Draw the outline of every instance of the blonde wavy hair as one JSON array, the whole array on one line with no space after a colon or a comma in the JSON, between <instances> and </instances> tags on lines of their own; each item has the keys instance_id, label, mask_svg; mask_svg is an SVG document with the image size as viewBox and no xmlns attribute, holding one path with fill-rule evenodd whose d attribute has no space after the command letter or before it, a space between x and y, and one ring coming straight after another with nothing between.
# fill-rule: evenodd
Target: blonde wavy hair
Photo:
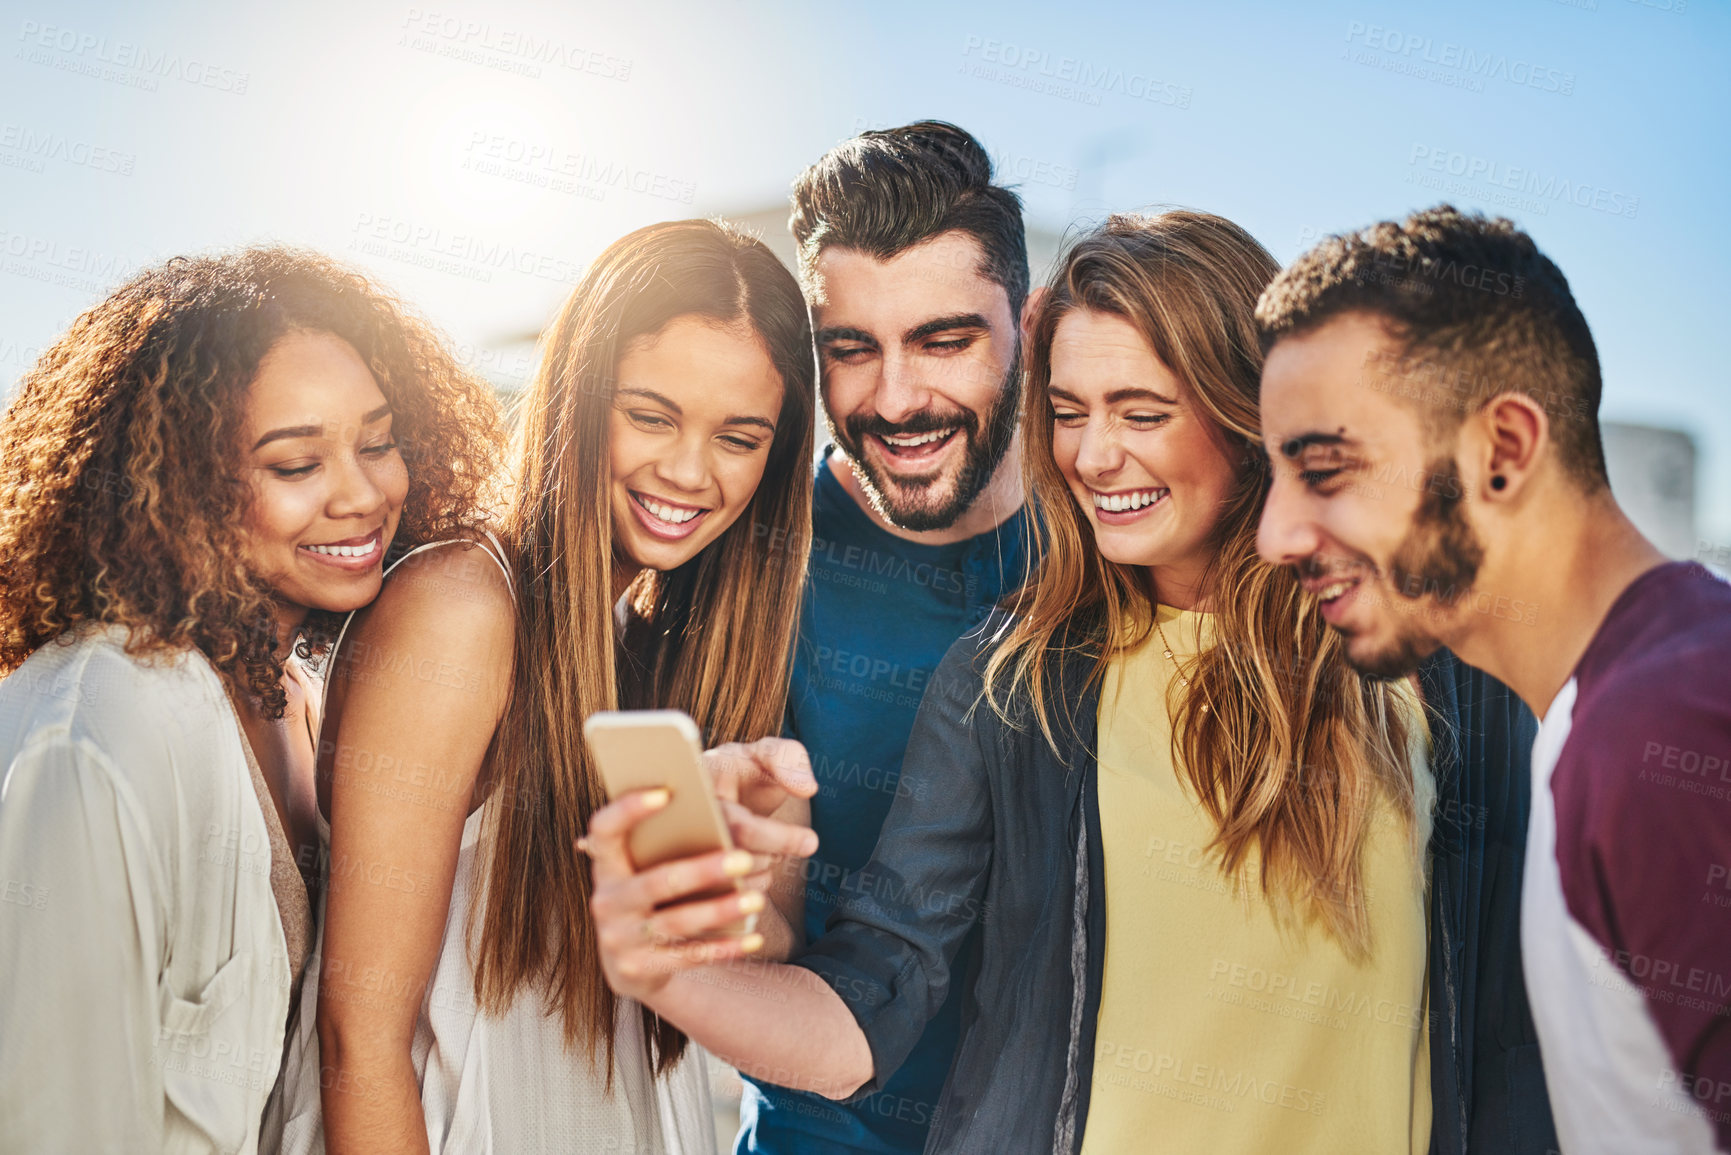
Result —
<instances>
[{"instance_id":1,"label":"blonde wavy hair","mask_svg":"<svg viewBox=\"0 0 1731 1155\"><path fill-rule=\"evenodd\" d=\"M1237 479L1211 538L1215 554L1204 584L1215 622L1214 642L1170 688L1175 764L1217 826L1213 847L1225 875L1236 877L1254 848L1261 854L1260 884L1279 916L1316 917L1355 958L1369 954L1370 930L1360 862L1379 796L1410 822L1414 805L1406 719L1394 704L1394 687L1360 678L1346 663L1342 646L1290 569L1261 561L1255 535L1270 476L1260 437L1258 401L1262 354L1253 314L1259 295L1279 269L1272 257L1243 228L1210 213L1171 211L1150 216L1116 215L1070 248L1032 322L1023 419L1026 483L1040 510L1041 557L1029 582L1008 601L1017 615L987 663L987 700L1006 721L1025 717L1016 700L1031 706L1046 739L1064 753L1054 722L1057 688L1052 659L1085 661L1090 684L1098 684L1112 658L1142 645L1152 628L1154 607L1143 570L1104 559L1053 457L1053 413L1048 397L1053 337L1061 320L1076 309L1112 314L1133 324L1165 366L1187 383L1189 400L1221 433L1239 462Z\"/></svg>"}]
</instances>

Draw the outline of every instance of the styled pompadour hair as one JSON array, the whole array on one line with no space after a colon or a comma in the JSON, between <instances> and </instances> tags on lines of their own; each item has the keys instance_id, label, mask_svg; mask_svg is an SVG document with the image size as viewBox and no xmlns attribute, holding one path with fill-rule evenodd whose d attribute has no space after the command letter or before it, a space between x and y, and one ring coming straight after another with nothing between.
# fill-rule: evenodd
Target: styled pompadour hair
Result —
<instances>
[{"instance_id":1,"label":"styled pompadour hair","mask_svg":"<svg viewBox=\"0 0 1731 1155\"><path fill-rule=\"evenodd\" d=\"M977 239L983 251L982 274L1005 289L1013 314L1019 314L1028 291L1029 273L1021 201L1014 191L992 183L992 160L977 139L955 125L939 121L923 121L896 128L867 131L838 145L803 172L794 184L790 229L798 247L801 278L810 293L814 266L823 249L840 245L883 261L942 233L959 230Z\"/></svg>"}]
</instances>

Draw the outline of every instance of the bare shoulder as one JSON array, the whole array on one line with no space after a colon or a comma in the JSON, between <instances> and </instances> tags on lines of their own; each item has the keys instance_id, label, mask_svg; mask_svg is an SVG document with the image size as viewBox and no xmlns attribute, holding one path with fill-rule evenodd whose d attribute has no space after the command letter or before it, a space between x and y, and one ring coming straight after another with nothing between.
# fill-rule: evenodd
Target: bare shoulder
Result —
<instances>
[{"instance_id":1,"label":"bare shoulder","mask_svg":"<svg viewBox=\"0 0 1731 1155\"><path fill-rule=\"evenodd\" d=\"M343 642L332 672L337 683L384 686L415 682L428 689L442 686L466 691L469 697L497 705L508 683L515 635L515 605L505 573L485 543L462 541L423 551L404 560L387 578L378 598L356 617Z\"/></svg>"},{"instance_id":2,"label":"bare shoulder","mask_svg":"<svg viewBox=\"0 0 1731 1155\"><path fill-rule=\"evenodd\" d=\"M500 559L488 543L477 540L458 540L422 550L403 559L387 577L376 605L391 601L411 607L424 603L448 613L472 612L481 619L502 615L507 621L515 617L511 586Z\"/></svg>"},{"instance_id":3,"label":"bare shoulder","mask_svg":"<svg viewBox=\"0 0 1731 1155\"><path fill-rule=\"evenodd\" d=\"M363 618L376 636L380 623L428 628L442 634L481 634L487 641L508 640L514 628L515 610L510 584L498 558L487 544L477 541L455 541L408 556L387 577L377 600L356 619L356 628L363 628ZM451 635L449 642L460 643L461 639Z\"/></svg>"}]
</instances>

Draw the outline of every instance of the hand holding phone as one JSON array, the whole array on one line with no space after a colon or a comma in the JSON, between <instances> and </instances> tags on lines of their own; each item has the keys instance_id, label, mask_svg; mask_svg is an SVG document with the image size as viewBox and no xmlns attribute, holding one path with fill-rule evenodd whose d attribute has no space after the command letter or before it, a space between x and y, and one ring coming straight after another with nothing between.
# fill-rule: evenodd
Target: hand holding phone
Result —
<instances>
[{"instance_id":1,"label":"hand holding phone","mask_svg":"<svg viewBox=\"0 0 1731 1155\"><path fill-rule=\"evenodd\" d=\"M771 737L700 753L701 740L691 719L673 711L599 715L584 727L602 779L613 800L592 815L582 843L589 856L593 886L590 902L604 972L615 993L647 1003L675 976L686 970L753 956L767 945L750 917L767 910L773 864L810 857L817 849L817 837L808 827L763 813L778 796L809 798L818 790L804 748L791 740ZM791 922L775 917L770 927L780 959L794 940Z\"/></svg>"},{"instance_id":2,"label":"hand holding phone","mask_svg":"<svg viewBox=\"0 0 1731 1155\"><path fill-rule=\"evenodd\" d=\"M584 731L611 801L631 791L664 788L671 796L666 806L640 821L630 832L626 844L634 867L640 871L674 860L735 849L728 825L703 766L701 738L693 719L679 710L597 712L584 723ZM726 931L737 935L754 930L757 916L749 915ZM692 899L714 898L739 887L737 879L733 885L694 895Z\"/></svg>"},{"instance_id":3,"label":"hand holding phone","mask_svg":"<svg viewBox=\"0 0 1731 1155\"><path fill-rule=\"evenodd\" d=\"M672 795L667 807L641 822L632 832L628 843L634 864L640 870L669 860L733 848L731 836L702 764L701 737L691 717L678 710L598 711L585 722L584 731L611 801L633 790L666 788Z\"/></svg>"}]
</instances>

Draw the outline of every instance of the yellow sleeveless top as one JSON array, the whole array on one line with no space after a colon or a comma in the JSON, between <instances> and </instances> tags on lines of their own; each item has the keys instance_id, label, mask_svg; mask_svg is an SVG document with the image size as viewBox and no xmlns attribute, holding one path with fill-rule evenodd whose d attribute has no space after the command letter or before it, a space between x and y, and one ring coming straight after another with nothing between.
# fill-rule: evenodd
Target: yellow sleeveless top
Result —
<instances>
[{"instance_id":1,"label":"yellow sleeveless top","mask_svg":"<svg viewBox=\"0 0 1731 1155\"><path fill-rule=\"evenodd\" d=\"M1356 964L1319 924L1279 926L1258 882L1259 857L1253 852L1235 886L1209 848L1217 829L1173 764L1167 688L1176 671L1159 634L1110 664L1100 703L1098 794L1104 847L1107 923L1105 973L1083 1155L1112 1155L1126 1151L1232 1152L1236 1155L1338 1155L1342 1152L1427 1152L1431 1119L1426 991L1427 926L1426 855L1435 791L1428 765L1428 738L1417 696L1409 690L1418 821L1411 827L1381 801L1362 865L1373 933L1370 961ZM1181 667L1212 637L1212 615L1160 608L1157 620Z\"/></svg>"}]
</instances>

